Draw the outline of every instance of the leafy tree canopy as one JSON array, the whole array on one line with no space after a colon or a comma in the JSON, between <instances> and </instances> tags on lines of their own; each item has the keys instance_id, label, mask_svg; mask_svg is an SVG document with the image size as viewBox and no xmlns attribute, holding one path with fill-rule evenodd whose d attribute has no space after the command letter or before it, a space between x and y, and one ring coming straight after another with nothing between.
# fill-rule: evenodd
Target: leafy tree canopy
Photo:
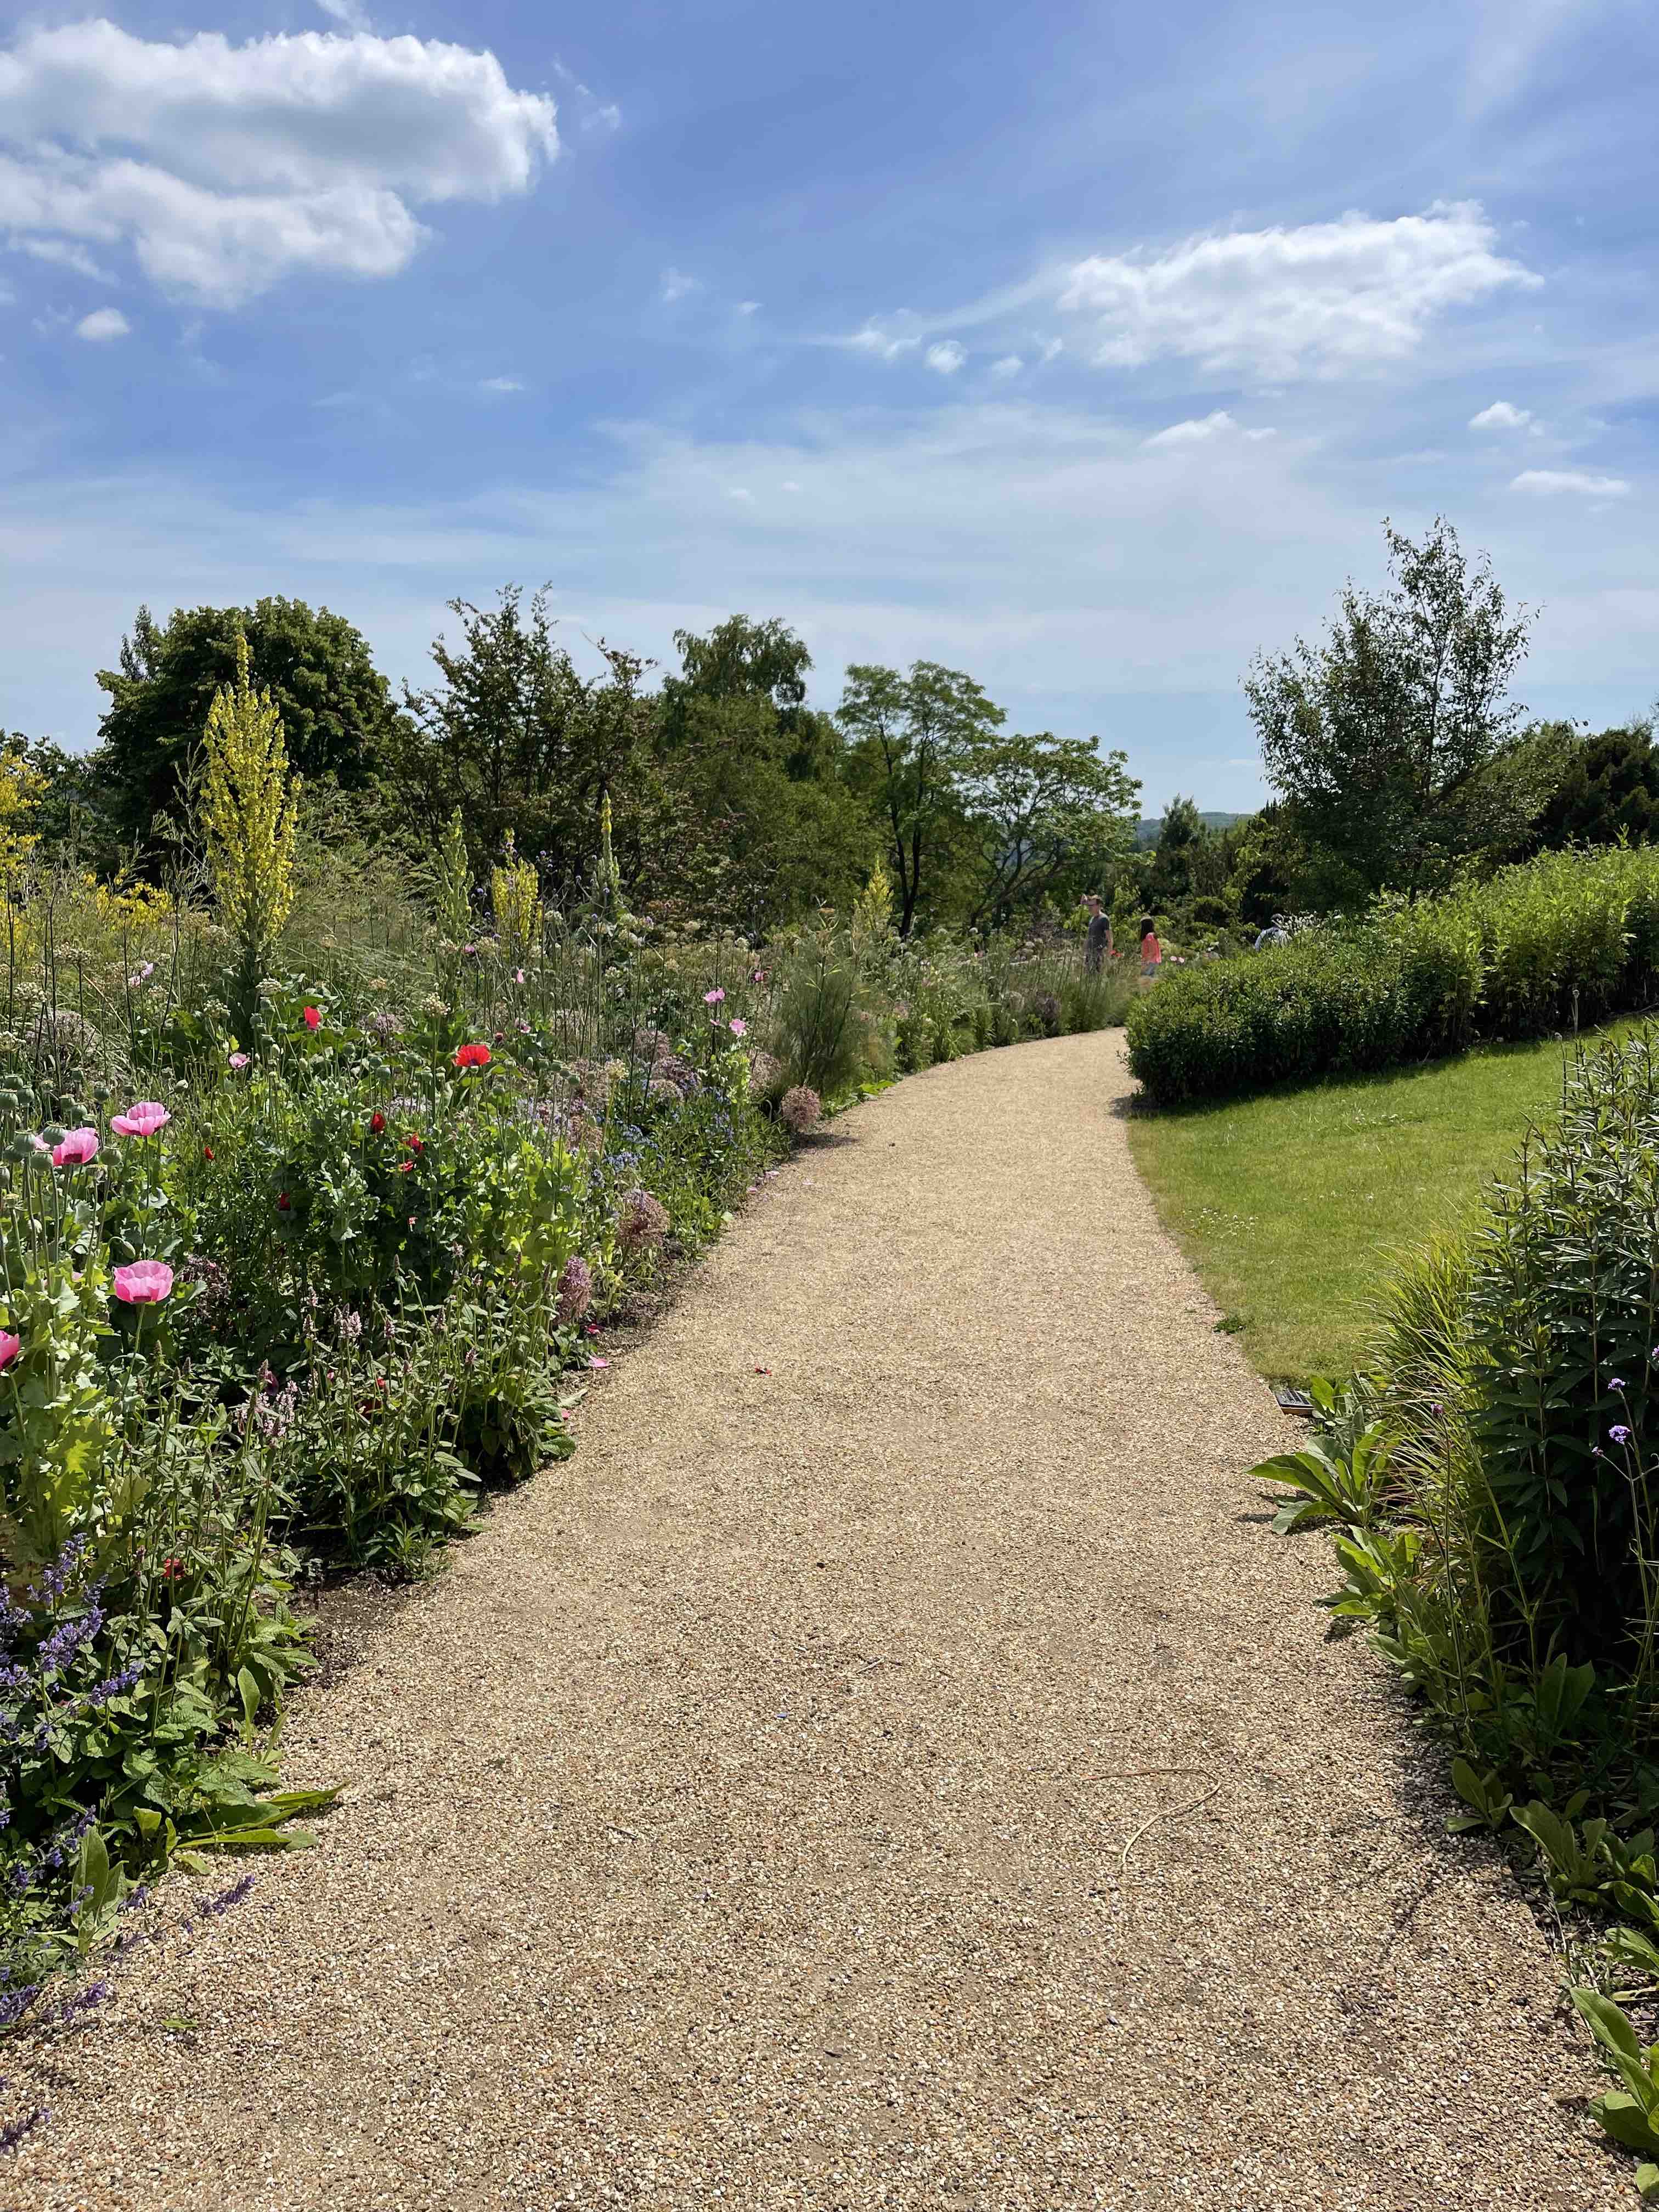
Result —
<instances>
[{"instance_id":1,"label":"leafy tree canopy","mask_svg":"<svg viewBox=\"0 0 1659 2212\"><path fill-rule=\"evenodd\" d=\"M1659 750L1651 718L1588 736L1567 732L1561 776L1537 819L1529 844L1534 850L1571 845L1611 845L1622 838L1635 845L1659 839Z\"/></svg>"},{"instance_id":2,"label":"leafy tree canopy","mask_svg":"<svg viewBox=\"0 0 1659 2212\"><path fill-rule=\"evenodd\" d=\"M1061 739L1045 732L996 739L984 747L980 766L965 779L964 799L979 832L981 857L975 900L965 918L971 924L1002 923L1047 898L1070 906L1084 890L1100 890L1133 852L1140 785L1128 775L1126 754L1117 750L1102 757L1097 739Z\"/></svg>"},{"instance_id":3,"label":"leafy tree canopy","mask_svg":"<svg viewBox=\"0 0 1659 2212\"><path fill-rule=\"evenodd\" d=\"M1504 771L1516 747L1521 712L1507 693L1525 653L1529 614L1512 614L1484 556L1470 565L1450 525L1438 519L1418 544L1386 525L1391 586L1383 594L1362 593L1350 582L1325 641L1316 647L1299 639L1289 653L1253 663L1245 686L1267 775L1299 832L1365 884L1417 892L1443 882L1461 861L1510 844L1540 794Z\"/></svg>"},{"instance_id":4,"label":"leafy tree canopy","mask_svg":"<svg viewBox=\"0 0 1659 2212\"><path fill-rule=\"evenodd\" d=\"M994 771L996 735L1006 717L971 678L933 662L917 661L907 674L877 665L850 665L838 719L849 743L849 772L880 817L896 894L900 933L909 934L933 890L944 856L969 811L972 791Z\"/></svg>"},{"instance_id":5,"label":"leafy tree canopy","mask_svg":"<svg viewBox=\"0 0 1659 2212\"><path fill-rule=\"evenodd\" d=\"M375 667L365 639L345 618L298 600L268 596L252 607L178 609L162 628L143 606L120 649L118 669L100 672L97 681L109 696L93 763L94 785L110 821L121 839L146 846L155 817L177 810L217 690L237 681L237 638L246 637L253 686L271 693L293 769L307 781L331 778L343 789L360 789L371 781L396 738L399 717L386 679Z\"/></svg>"},{"instance_id":6,"label":"leafy tree canopy","mask_svg":"<svg viewBox=\"0 0 1659 2212\"><path fill-rule=\"evenodd\" d=\"M461 810L474 868L480 876L512 834L519 854L536 860L544 881L555 885L583 880L597 847L599 804L608 793L616 805L618 838L642 834L648 810L652 703L640 689L647 662L599 641L601 672L585 678L555 635L545 586L526 602L520 586L507 585L491 610L459 599L449 603L462 627L458 644L440 636L431 647L440 681L423 690L404 689L410 729L399 753L399 783L407 804L426 820Z\"/></svg>"}]
</instances>

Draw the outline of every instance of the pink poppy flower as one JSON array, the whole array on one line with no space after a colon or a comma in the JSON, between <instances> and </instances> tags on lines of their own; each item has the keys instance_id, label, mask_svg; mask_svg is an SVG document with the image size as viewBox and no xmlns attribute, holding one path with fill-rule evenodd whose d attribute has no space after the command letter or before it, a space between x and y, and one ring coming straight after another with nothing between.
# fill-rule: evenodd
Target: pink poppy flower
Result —
<instances>
[{"instance_id":1,"label":"pink poppy flower","mask_svg":"<svg viewBox=\"0 0 1659 2212\"><path fill-rule=\"evenodd\" d=\"M67 1133L60 1143L52 1149L51 1158L54 1165L58 1168L87 1164L98 1156L100 1147L96 1129L88 1127L82 1127Z\"/></svg>"},{"instance_id":2,"label":"pink poppy flower","mask_svg":"<svg viewBox=\"0 0 1659 2212\"><path fill-rule=\"evenodd\" d=\"M116 1297L129 1305L160 1303L169 1296L174 1282L173 1270L165 1263L154 1261L141 1261L116 1267L113 1273L113 1288Z\"/></svg>"},{"instance_id":3,"label":"pink poppy flower","mask_svg":"<svg viewBox=\"0 0 1659 2212\"><path fill-rule=\"evenodd\" d=\"M20 1356L22 1347L21 1336L0 1329L0 1373L9 1369Z\"/></svg>"},{"instance_id":4,"label":"pink poppy flower","mask_svg":"<svg viewBox=\"0 0 1659 2212\"><path fill-rule=\"evenodd\" d=\"M239 1072L250 1065L249 1054L239 1051L231 1053L228 1059L228 1065L232 1070Z\"/></svg>"},{"instance_id":5,"label":"pink poppy flower","mask_svg":"<svg viewBox=\"0 0 1659 2212\"><path fill-rule=\"evenodd\" d=\"M723 988L717 988L703 994L704 1003L710 1006L717 1006L724 1002L726 994Z\"/></svg>"},{"instance_id":6,"label":"pink poppy flower","mask_svg":"<svg viewBox=\"0 0 1659 2212\"><path fill-rule=\"evenodd\" d=\"M732 1035L736 1037L740 1038L746 1035L747 1023L741 1018L732 1018L729 1025Z\"/></svg>"},{"instance_id":7,"label":"pink poppy flower","mask_svg":"<svg viewBox=\"0 0 1659 2212\"><path fill-rule=\"evenodd\" d=\"M144 1101L134 1104L124 1114L112 1116L111 1129L122 1135L145 1138L156 1134L169 1123L173 1116L160 1102Z\"/></svg>"}]
</instances>

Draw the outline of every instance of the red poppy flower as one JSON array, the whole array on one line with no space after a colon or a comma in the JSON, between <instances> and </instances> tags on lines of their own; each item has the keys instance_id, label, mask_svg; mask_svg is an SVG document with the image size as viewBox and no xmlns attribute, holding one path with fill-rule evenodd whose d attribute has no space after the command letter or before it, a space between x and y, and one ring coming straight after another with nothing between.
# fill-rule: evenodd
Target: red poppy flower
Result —
<instances>
[{"instance_id":1,"label":"red poppy flower","mask_svg":"<svg viewBox=\"0 0 1659 2212\"><path fill-rule=\"evenodd\" d=\"M182 1561L176 1557L169 1556L165 1559L162 1571L164 1580L171 1582L177 1578L183 1571Z\"/></svg>"},{"instance_id":2,"label":"red poppy flower","mask_svg":"<svg viewBox=\"0 0 1659 2212\"><path fill-rule=\"evenodd\" d=\"M454 1065L463 1070L473 1067L482 1067L489 1064L492 1056L489 1046L480 1042L465 1044L459 1048L454 1056Z\"/></svg>"},{"instance_id":3,"label":"red poppy flower","mask_svg":"<svg viewBox=\"0 0 1659 2212\"><path fill-rule=\"evenodd\" d=\"M416 1163L412 1158L399 1164L398 1171L407 1175L415 1171Z\"/></svg>"},{"instance_id":4,"label":"red poppy flower","mask_svg":"<svg viewBox=\"0 0 1659 2212\"><path fill-rule=\"evenodd\" d=\"M383 1133L386 1125L385 1115L377 1110L372 1114L369 1124L370 1133L378 1134Z\"/></svg>"},{"instance_id":5,"label":"red poppy flower","mask_svg":"<svg viewBox=\"0 0 1659 2212\"><path fill-rule=\"evenodd\" d=\"M215 1157L213 1148L210 1146L204 1145L203 1150L204 1159L208 1162L212 1162Z\"/></svg>"},{"instance_id":6,"label":"red poppy flower","mask_svg":"<svg viewBox=\"0 0 1659 2212\"><path fill-rule=\"evenodd\" d=\"M284 1212L292 1210L292 1202L290 1195L287 1191L279 1193L276 1202L278 1209Z\"/></svg>"},{"instance_id":7,"label":"red poppy flower","mask_svg":"<svg viewBox=\"0 0 1659 2212\"><path fill-rule=\"evenodd\" d=\"M303 1011L303 1019L308 1030L314 1031L320 1026L321 1017L319 1010L313 1006L307 1006Z\"/></svg>"},{"instance_id":8,"label":"red poppy flower","mask_svg":"<svg viewBox=\"0 0 1659 2212\"><path fill-rule=\"evenodd\" d=\"M418 1155L425 1150L424 1140L414 1133L410 1133L404 1140L406 1149Z\"/></svg>"}]
</instances>

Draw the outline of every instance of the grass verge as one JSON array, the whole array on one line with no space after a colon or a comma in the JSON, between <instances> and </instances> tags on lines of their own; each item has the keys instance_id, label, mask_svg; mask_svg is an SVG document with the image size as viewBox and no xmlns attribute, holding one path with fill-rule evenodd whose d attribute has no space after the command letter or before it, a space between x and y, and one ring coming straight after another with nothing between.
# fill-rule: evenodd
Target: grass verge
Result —
<instances>
[{"instance_id":1,"label":"grass verge","mask_svg":"<svg viewBox=\"0 0 1659 2212\"><path fill-rule=\"evenodd\" d=\"M1258 1369L1275 1379L1349 1374L1363 1353L1371 1300L1393 1255L1467 1216L1485 1182L1508 1166L1528 1122L1553 1112L1559 1098L1566 1047L1555 1041L1481 1048L1455 1060L1231 1101L1139 1113L1131 1121L1131 1150L1164 1218ZM1598 1034L1625 1034L1631 1024Z\"/></svg>"}]
</instances>

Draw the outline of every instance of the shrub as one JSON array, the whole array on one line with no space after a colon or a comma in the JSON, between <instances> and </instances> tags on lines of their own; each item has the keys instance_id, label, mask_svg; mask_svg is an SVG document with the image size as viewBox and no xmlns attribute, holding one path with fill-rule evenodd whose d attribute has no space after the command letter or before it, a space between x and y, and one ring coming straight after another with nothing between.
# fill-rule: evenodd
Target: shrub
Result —
<instances>
[{"instance_id":1,"label":"shrub","mask_svg":"<svg viewBox=\"0 0 1659 2212\"><path fill-rule=\"evenodd\" d=\"M854 1090L863 1073L865 1034L857 1007L860 978L852 951L829 933L820 932L804 938L787 957L780 982L775 1018L775 1051L792 1085L805 1085L833 1097Z\"/></svg>"},{"instance_id":2,"label":"shrub","mask_svg":"<svg viewBox=\"0 0 1659 2212\"><path fill-rule=\"evenodd\" d=\"M1127 1022L1130 1068L1159 1104L1255 1090L1279 1082L1369 1070L1462 1050L1477 1039L1532 1037L1645 1002L1659 965L1659 849L1551 854L1437 901L1381 902L1364 924L1317 927L1279 947L1171 974L1133 1006Z\"/></svg>"}]
</instances>

